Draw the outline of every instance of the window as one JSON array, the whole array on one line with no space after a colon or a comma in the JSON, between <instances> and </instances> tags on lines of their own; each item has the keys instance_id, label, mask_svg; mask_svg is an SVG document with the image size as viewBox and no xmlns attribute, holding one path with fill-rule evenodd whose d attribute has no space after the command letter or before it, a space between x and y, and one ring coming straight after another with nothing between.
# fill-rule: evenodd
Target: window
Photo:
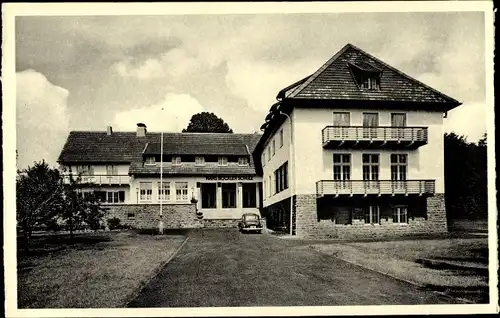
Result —
<instances>
[{"instance_id":1,"label":"window","mask_svg":"<svg viewBox=\"0 0 500 318\"><path fill-rule=\"evenodd\" d=\"M93 166L87 165L78 165L77 168L77 174L85 175L89 176L93 176L94 175L94 171Z\"/></svg>"},{"instance_id":2,"label":"window","mask_svg":"<svg viewBox=\"0 0 500 318\"><path fill-rule=\"evenodd\" d=\"M188 183L186 182L177 182L175 183L176 193L176 200L179 201L187 201L188 199Z\"/></svg>"},{"instance_id":3,"label":"window","mask_svg":"<svg viewBox=\"0 0 500 318\"><path fill-rule=\"evenodd\" d=\"M269 193L269 197L270 197L274 194L272 190L272 177L273 176L269 175L268 180Z\"/></svg>"},{"instance_id":4,"label":"window","mask_svg":"<svg viewBox=\"0 0 500 318\"><path fill-rule=\"evenodd\" d=\"M82 190L78 189L77 188L76 193L79 198L83 198L85 200L90 199L90 197L94 194L92 190Z\"/></svg>"},{"instance_id":5,"label":"window","mask_svg":"<svg viewBox=\"0 0 500 318\"><path fill-rule=\"evenodd\" d=\"M150 182L141 182L139 183L140 189L140 201L146 202L150 202L152 199L152 183Z\"/></svg>"},{"instance_id":6,"label":"window","mask_svg":"<svg viewBox=\"0 0 500 318\"><path fill-rule=\"evenodd\" d=\"M275 139L273 139L272 142L272 154L274 157L275 153Z\"/></svg>"},{"instance_id":7,"label":"window","mask_svg":"<svg viewBox=\"0 0 500 318\"><path fill-rule=\"evenodd\" d=\"M267 184L266 180L263 180L263 184L264 198L267 198L268 196L268 191Z\"/></svg>"},{"instance_id":8,"label":"window","mask_svg":"<svg viewBox=\"0 0 500 318\"><path fill-rule=\"evenodd\" d=\"M200 185L201 191L201 199L202 207L203 209L216 208L217 185L216 183L215 183L203 183Z\"/></svg>"},{"instance_id":9,"label":"window","mask_svg":"<svg viewBox=\"0 0 500 318\"><path fill-rule=\"evenodd\" d=\"M333 125L339 128L337 128L333 129L334 136L338 138L347 138L349 130L348 131L348 126L350 126L350 113L348 112L334 112L333 115Z\"/></svg>"},{"instance_id":10,"label":"window","mask_svg":"<svg viewBox=\"0 0 500 318\"><path fill-rule=\"evenodd\" d=\"M242 190L243 208L254 208L257 206L256 201L256 184L254 183L243 183L242 186Z\"/></svg>"},{"instance_id":11,"label":"window","mask_svg":"<svg viewBox=\"0 0 500 318\"><path fill-rule=\"evenodd\" d=\"M123 203L125 200L125 191L106 191L106 203Z\"/></svg>"},{"instance_id":12,"label":"window","mask_svg":"<svg viewBox=\"0 0 500 318\"><path fill-rule=\"evenodd\" d=\"M362 77L362 81L361 86L363 89L374 90L379 90L380 88L380 79L378 75L366 75Z\"/></svg>"},{"instance_id":13,"label":"window","mask_svg":"<svg viewBox=\"0 0 500 318\"><path fill-rule=\"evenodd\" d=\"M228 161L227 157L219 157L218 160L218 165L221 166L226 166L228 165Z\"/></svg>"},{"instance_id":14,"label":"window","mask_svg":"<svg viewBox=\"0 0 500 318\"><path fill-rule=\"evenodd\" d=\"M394 127L390 129L392 130L391 137L394 138L401 139L405 138L405 130L402 128L393 128L396 127L406 127L406 114L404 113L391 113L391 126Z\"/></svg>"},{"instance_id":15,"label":"window","mask_svg":"<svg viewBox=\"0 0 500 318\"><path fill-rule=\"evenodd\" d=\"M128 219L135 219L135 213L128 213L127 215Z\"/></svg>"},{"instance_id":16,"label":"window","mask_svg":"<svg viewBox=\"0 0 500 318\"><path fill-rule=\"evenodd\" d=\"M363 113L363 138L374 139L372 138L377 138L377 128L375 127L378 127L379 123L378 113ZM367 128L369 127L374 127L372 128Z\"/></svg>"},{"instance_id":17,"label":"window","mask_svg":"<svg viewBox=\"0 0 500 318\"><path fill-rule=\"evenodd\" d=\"M391 177L393 189L406 189L407 171L407 154L391 154L390 159L391 157Z\"/></svg>"},{"instance_id":18,"label":"window","mask_svg":"<svg viewBox=\"0 0 500 318\"><path fill-rule=\"evenodd\" d=\"M222 183L222 208L236 208L236 184L234 183Z\"/></svg>"},{"instance_id":19,"label":"window","mask_svg":"<svg viewBox=\"0 0 500 318\"><path fill-rule=\"evenodd\" d=\"M265 152L265 150L262 154L262 166L265 166L266 161L265 158L266 160Z\"/></svg>"},{"instance_id":20,"label":"window","mask_svg":"<svg viewBox=\"0 0 500 318\"><path fill-rule=\"evenodd\" d=\"M238 165L241 166L248 166L249 162L248 164L248 158L246 157L241 157L239 158L238 159Z\"/></svg>"},{"instance_id":21,"label":"window","mask_svg":"<svg viewBox=\"0 0 500 318\"><path fill-rule=\"evenodd\" d=\"M205 158L200 156L196 157L195 158L195 165L200 166L205 165Z\"/></svg>"},{"instance_id":22,"label":"window","mask_svg":"<svg viewBox=\"0 0 500 318\"><path fill-rule=\"evenodd\" d=\"M366 206L368 207L364 207L364 218L365 224L379 224L380 222L380 214L379 207L377 206Z\"/></svg>"},{"instance_id":23,"label":"window","mask_svg":"<svg viewBox=\"0 0 500 318\"><path fill-rule=\"evenodd\" d=\"M272 160L271 159L271 147L268 147L268 161Z\"/></svg>"},{"instance_id":24,"label":"window","mask_svg":"<svg viewBox=\"0 0 500 318\"><path fill-rule=\"evenodd\" d=\"M107 175L111 175L114 176L118 175L118 167L114 165L107 165L106 167L106 171Z\"/></svg>"},{"instance_id":25,"label":"window","mask_svg":"<svg viewBox=\"0 0 500 318\"><path fill-rule=\"evenodd\" d=\"M288 171L288 163L286 162L281 166L275 170L274 174L275 182L275 188L276 193L278 193L288 188L288 175L287 177Z\"/></svg>"},{"instance_id":26,"label":"window","mask_svg":"<svg viewBox=\"0 0 500 318\"><path fill-rule=\"evenodd\" d=\"M180 165L182 164L181 157L179 156L174 156L172 159L172 164L175 165Z\"/></svg>"},{"instance_id":27,"label":"window","mask_svg":"<svg viewBox=\"0 0 500 318\"><path fill-rule=\"evenodd\" d=\"M364 187L367 188L378 188L379 186L378 182L379 178L379 154L362 154L363 173Z\"/></svg>"},{"instance_id":28,"label":"window","mask_svg":"<svg viewBox=\"0 0 500 318\"><path fill-rule=\"evenodd\" d=\"M152 156L148 157L146 157L145 160L145 165L155 165L156 163L156 158Z\"/></svg>"},{"instance_id":29,"label":"window","mask_svg":"<svg viewBox=\"0 0 500 318\"><path fill-rule=\"evenodd\" d=\"M393 207L393 223L406 223L408 222L407 211L407 206L396 206L398 207Z\"/></svg>"},{"instance_id":30,"label":"window","mask_svg":"<svg viewBox=\"0 0 500 318\"><path fill-rule=\"evenodd\" d=\"M345 189L351 187L351 183L349 182L351 175L351 154L333 154L333 174L334 180L337 180L336 184L337 188Z\"/></svg>"},{"instance_id":31,"label":"window","mask_svg":"<svg viewBox=\"0 0 500 318\"><path fill-rule=\"evenodd\" d=\"M283 129L281 129L279 133L279 143L280 149L283 145L284 141Z\"/></svg>"},{"instance_id":32,"label":"window","mask_svg":"<svg viewBox=\"0 0 500 318\"><path fill-rule=\"evenodd\" d=\"M170 193L170 182L158 182L158 200L161 201L167 201L171 200Z\"/></svg>"}]
</instances>

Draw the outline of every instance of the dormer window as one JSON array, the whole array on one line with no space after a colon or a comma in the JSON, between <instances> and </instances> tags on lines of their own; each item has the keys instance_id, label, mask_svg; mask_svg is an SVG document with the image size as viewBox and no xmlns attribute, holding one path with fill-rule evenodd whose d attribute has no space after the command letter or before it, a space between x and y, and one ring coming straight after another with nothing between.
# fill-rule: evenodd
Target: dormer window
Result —
<instances>
[{"instance_id":1,"label":"dormer window","mask_svg":"<svg viewBox=\"0 0 500 318\"><path fill-rule=\"evenodd\" d=\"M356 61L358 62L349 63L349 68L359 87L363 90L380 90L380 79L383 71L370 63L363 61Z\"/></svg>"},{"instance_id":2,"label":"dormer window","mask_svg":"<svg viewBox=\"0 0 500 318\"><path fill-rule=\"evenodd\" d=\"M195 156L195 165L200 166L205 165L205 158L201 156L197 156L196 158Z\"/></svg>"},{"instance_id":3,"label":"dormer window","mask_svg":"<svg viewBox=\"0 0 500 318\"><path fill-rule=\"evenodd\" d=\"M248 158L246 157L240 157L238 160L238 165L241 166L248 166L249 162L248 164Z\"/></svg>"},{"instance_id":4,"label":"dormer window","mask_svg":"<svg viewBox=\"0 0 500 318\"><path fill-rule=\"evenodd\" d=\"M228 161L227 157L219 157L218 160L218 165L221 166L226 166L228 165Z\"/></svg>"},{"instance_id":5,"label":"dormer window","mask_svg":"<svg viewBox=\"0 0 500 318\"><path fill-rule=\"evenodd\" d=\"M145 163L143 164L148 165L154 165L156 164L156 160L155 157L151 156L145 158Z\"/></svg>"},{"instance_id":6,"label":"dormer window","mask_svg":"<svg viewBox=\"0 0 500 318\"><path fill-rule=\"evenodd\" d=\"M172 165L180 165L182 164L181 157L179 156L174 156L172 159Z\"/></svg>"}]
</instances>

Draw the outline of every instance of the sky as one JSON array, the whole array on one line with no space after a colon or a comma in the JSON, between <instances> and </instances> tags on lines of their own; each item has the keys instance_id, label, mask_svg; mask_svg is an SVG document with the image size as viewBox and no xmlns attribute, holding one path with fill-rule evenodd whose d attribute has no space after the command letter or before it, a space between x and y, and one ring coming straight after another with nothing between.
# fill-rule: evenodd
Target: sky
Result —
<instances>
[{"instance_id":1,"label":"sky","mask_svg":"<svg viewBox=\"0 0 500 318\"><path fill-rule=\"evenodd\" d=\"M406 13L335 13L182 15L140 16L18 16L15 21L16 111L18 166L23 168L43 159L54 165L68 135L71 130L104 130L111 125L114 131L134 131L138 122L146 123L149 131L180 131L187 126L191 115L203 111L212 112L223 119L236 133L250 133L258 131L279 90L314 72L347 43L351 43L411 76L460 101L463 105L450 112L445 120L445 130L467 136L468 141L477 141L486 131L486 117L489 111L486 104L485 81L485 22L483 12L410 12Z\"/></svg>"}]
</instances>

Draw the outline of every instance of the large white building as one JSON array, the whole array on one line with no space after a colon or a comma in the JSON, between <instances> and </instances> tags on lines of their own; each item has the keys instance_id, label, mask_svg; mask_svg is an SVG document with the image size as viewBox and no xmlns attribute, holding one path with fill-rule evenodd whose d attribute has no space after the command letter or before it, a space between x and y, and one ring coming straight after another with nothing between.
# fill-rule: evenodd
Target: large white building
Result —
<instances>
[{"instance_id":1,"label":"large white building","mask_svg":"<svg viewBox=\"0 0 500 318\"><path fill-rule=\"evenodd\" d=\"M267 219L268 227L290 231L303 236L355 237L437 233L447 231L444 197L444 142L443 119L449 110L461 104L457 101L416 80L356 47L348 44L311 75L281 90L277 96L278 102L272 106L263 126L264 133L255 150L255 156L261 160L263 187L263 214Z\"/></svg>"}]
</instances>

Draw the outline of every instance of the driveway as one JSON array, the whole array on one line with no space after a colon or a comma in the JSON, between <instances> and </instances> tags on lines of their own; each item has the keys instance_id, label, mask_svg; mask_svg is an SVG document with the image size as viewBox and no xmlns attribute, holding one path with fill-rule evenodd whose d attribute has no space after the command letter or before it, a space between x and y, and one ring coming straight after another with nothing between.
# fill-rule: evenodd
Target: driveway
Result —
<instances>
[{"instance_id":1,"label":"driveway","mask_svg":"<svg viewBox=\"0 0 500 318\"><path fill-rule=\"evenodd\" d=\"M128 307L224 307L247 306L329 306L348 305L441 304L459 303L458 300L427 290L422 290L415 286L351 264L331 256L324 255L308 247L312 242L282 239L266 234L242 234L235 230L202 230L191 232L189 240L181 250L140 293L137 298L130 303Z\"/></svg>"}]
</instances>

